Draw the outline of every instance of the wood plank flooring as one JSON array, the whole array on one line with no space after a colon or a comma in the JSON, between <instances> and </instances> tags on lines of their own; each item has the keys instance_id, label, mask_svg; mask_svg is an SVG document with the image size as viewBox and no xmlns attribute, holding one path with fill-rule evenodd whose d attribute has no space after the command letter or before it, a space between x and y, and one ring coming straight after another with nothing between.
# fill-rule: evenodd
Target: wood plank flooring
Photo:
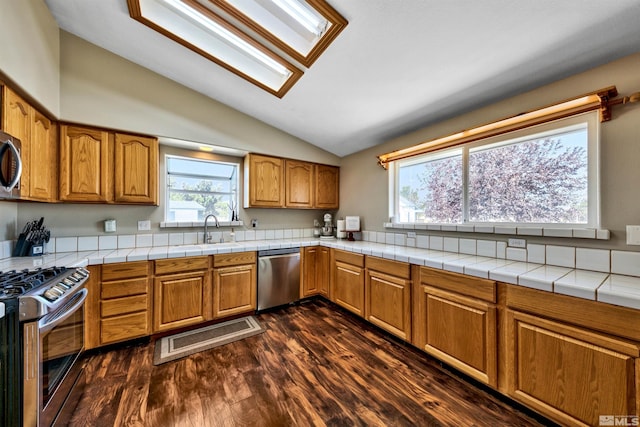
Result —
<instances>
[{"instance_id":1,"label":"wood plank flooring","mask_svg":"<svg viewBox=\"0 0 640 427\"><path fill-rule=\"evenodd\" d=\"M256 317L267 329L265 333L158 366L152 366L154 343L135 344L91 355L87 365L88 383L73 412L70 426L411 426L539 426L543 424L478 388L440 368L439 363L323 300L315 300L300 305L261 314Z\"/></svg>"}]
</instances>

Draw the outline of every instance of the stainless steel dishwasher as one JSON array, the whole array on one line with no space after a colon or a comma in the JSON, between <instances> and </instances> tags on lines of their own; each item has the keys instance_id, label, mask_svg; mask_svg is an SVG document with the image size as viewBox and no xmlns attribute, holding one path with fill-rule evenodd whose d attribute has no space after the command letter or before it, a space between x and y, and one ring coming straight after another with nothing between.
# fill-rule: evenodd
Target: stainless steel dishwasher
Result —
<instances>
[{"instance_id":1,"label":"stainless steel dishwasher","mask_svg":"<svg viewBox=\"0 0 640 427\"><path fill-rule=\"evenodd\" d=\"M300 298L300 252L299 248L283 248L270 250L258 251L258 274L257 307L258 311L298 301Z\"/></svg>"}]
</instances>

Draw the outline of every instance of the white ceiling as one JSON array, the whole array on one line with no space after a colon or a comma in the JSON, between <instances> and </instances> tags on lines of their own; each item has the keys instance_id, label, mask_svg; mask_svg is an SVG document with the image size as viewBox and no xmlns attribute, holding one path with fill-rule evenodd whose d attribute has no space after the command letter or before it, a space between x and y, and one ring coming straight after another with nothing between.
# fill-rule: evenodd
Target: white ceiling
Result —
<instances>
[{"instance_id":1,"label":"white ceiling","mask_svg":"<svg viewBox=\"0 0 640 427\"><path fill-rule=\"evenodd\" d=\"M328 0L349 21L348 26L287 94L281 100L230 73L130 18L125 0L45 0L61 28L114 53L339 156L344 156L378 144L409 131L542 85L640 50L640 0Z\"/></svg>"}]
</instances>

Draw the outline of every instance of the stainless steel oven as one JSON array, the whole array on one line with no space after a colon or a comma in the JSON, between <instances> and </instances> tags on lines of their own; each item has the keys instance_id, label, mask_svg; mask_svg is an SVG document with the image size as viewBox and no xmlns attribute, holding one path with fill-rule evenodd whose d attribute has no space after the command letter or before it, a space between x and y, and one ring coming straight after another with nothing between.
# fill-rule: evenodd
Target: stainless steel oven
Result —
<instances>
[{"instance_id":1,"label":"stainless steel oven","mask_svg":"<svg viewBox=\"0 0 640 427\"><path fill-rule=\"evenodd\" d=\"M54 267L31 270L12 270L0 272L0 426L20 426L35 427L65 424L65 415L72 413L75 406L74 398L69 396L72 389L74 393L82 388L83 381L84 319L84 306L88 291L84 286L89 277L89 271L83 268Z\"/></svg>"},{"instance_id":2,"label":"stainless steel oven","mask_svg":"<svg viewBox=\"0 0 640 427\"><path fill-rule=\"evenodd\" d=\"M22 162L20 153L21 149L21 144L20 140L10 135L0 131L0 199L15 198L20 198L20 179L22 171Z\"/></svg>"},{"instance_id":3,"label":"stainless steel oven","mask_svg":"<svg viewBox=\"0 0 640 427\"><path fill-rule=\"evenodd\" d=\"M23 328L24 359L23 364L23 426L50 426L59 413L82 370L76 363L84 348L84 304L87 293L87 289L80 289L63 306L35 321L24 323Z\"/></svg>"}]
</instances>

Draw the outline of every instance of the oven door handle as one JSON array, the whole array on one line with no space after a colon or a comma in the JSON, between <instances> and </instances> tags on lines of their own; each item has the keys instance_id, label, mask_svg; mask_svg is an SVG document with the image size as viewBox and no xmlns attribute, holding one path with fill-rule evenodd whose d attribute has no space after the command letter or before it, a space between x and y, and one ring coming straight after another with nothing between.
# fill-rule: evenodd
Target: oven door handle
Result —
<instances>
[{"instance_id":1,"label":"oven door handle","mask_svg":"<svg viewBox=\"0 0 640 427\"><path fill-rule=\"evenodd\" d=\"M88 293L87 289L83 288L77 293L66 304L53 314L42 319L40 322L46 321L48 317L52 317L51 321L43 323L39 323L39 332L42 336L47 333L63 322L76 312L84 303ZM58 313L62 312L64 313L58 315Z\"/></svg>"}]
</instances>

